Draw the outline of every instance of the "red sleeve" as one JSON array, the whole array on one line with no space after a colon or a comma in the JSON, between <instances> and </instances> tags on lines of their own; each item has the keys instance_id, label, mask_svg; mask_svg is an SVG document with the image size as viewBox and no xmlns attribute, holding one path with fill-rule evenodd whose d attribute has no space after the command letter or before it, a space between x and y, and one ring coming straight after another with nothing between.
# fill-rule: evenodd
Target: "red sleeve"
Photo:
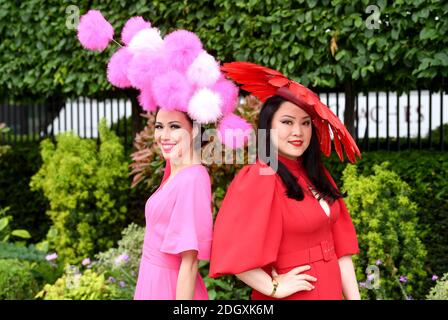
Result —
<instances>
[{"instance_id":1,"label":"red sleeve","mask_svg":"<svg viewBox=\"0 0 448 320\"><path fill-rule=\"evenodd\" d=\"M227 274L236 274L268 265L276 261L282 233L282 222L281 213L276 206L275 195L277 176L270 168L258 162L256 164L243 167L231 183L228 189L216 219L213 236L209 276L213 278ZM270 175L260 174L260 169L270 171Z\"/></svg>"},{"instance_id":2,"label":"red sleeve","mask_svg":"<svg viewBox=\"0 0 448 320\"><path fill-rule=\"evenodd\" d=\"M335 249L336 254L338 258L348 255L353 255L359 253L359 249L357 237L355 228L343 198L338 198L339 210L339 216L332 226L332 230ZM327 170L325 169L326 174L333 186L337 188L337 186L333 179Z\"/></svg>"}]
</instances>

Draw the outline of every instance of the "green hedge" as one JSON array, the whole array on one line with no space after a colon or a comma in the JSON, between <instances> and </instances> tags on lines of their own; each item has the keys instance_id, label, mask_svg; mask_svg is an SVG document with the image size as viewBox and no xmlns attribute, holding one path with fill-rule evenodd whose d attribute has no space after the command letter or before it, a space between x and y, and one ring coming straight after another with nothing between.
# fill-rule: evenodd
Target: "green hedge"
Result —
<instances>
[{"instance_id":1,"label":"green hedge","mask_svg":"<svg viewBox=\"0 0 448 320\"><path fill-rule=\"evenodd\" d=\"M367 298L380 299L398 299L421 298L426 295L422 288L425 282L429 282L427 274L424 269L426 251L419 235L419 224L416 204L408 199L412 190L397 174L388 168L388 161L378 165L373 165L374 175L364 176L358 174L356 166L347 166L343 173L343 191L347 191L349 195L345 201L357 231L360 253L354 256L353 261L356 267L357 279L365 284L360 286L363 299ZM368 272L372 279L367 278L366 272Z\"/></svg>"},{"instance_id":2,"label":"green hedge","mask_svg":"<svg viewBox=\"0 0 448 320\"><path fill-rule=\"evenodd\" d=\"M363 157L357 164L358 168L363 175L373 174L373 166L388 160L390 164L389 168L411 187L410 200L418 205L418 212L420 236L427 250L427 260L425 266L426 271L430 274L436 274L440 277L448 271L448 185L447 181L448 173L448 152L414 151L392 152L382 151L363 153ZM342 183L341 176L346 164L341 164L336 156L326 159L326 163L337 183ZM428 281L424 287L428 290L432 282Z\"/></svg>"},{"instance_id":3,"label":"green hedge","mask_svg":"<svg viewBox=\"0 0 448 320\"><path fill-rule=\"evenodd\" d=\"M24 263L15 259L0 259L0 300L17 300L32 299L38 290L38 284L33 275L29 267Z\"/></svg>"},{"instance_id":4,"label":"green hedge","mask_svg":"<svg viewBox=\"0 0 448 320\"><path fill-rule=\"evenodd\" d=\"M8 214L12 216L11 229L25 229L29 231L31 235L31 242L36 243L42 240L46 236L50 223L50 219L45 215L45 211L49 208L49 203L41 191L31 191L29 185L31 178L39 169L42 164L42 160L39 153L39 142L23 142L11 147L7 153L0 157L0 208L10 207Z\"/></svg>"}]
</instances>

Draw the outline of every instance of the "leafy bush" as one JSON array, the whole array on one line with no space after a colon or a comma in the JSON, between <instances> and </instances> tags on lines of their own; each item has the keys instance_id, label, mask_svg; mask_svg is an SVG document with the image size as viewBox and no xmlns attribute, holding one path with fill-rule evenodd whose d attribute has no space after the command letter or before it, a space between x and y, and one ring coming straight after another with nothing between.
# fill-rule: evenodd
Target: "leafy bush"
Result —
<instances>
[{"instance_id":1,"label":"leafy bush","mask_svg":"<svg viewBox=\"0 0 448 320\"><path fill-rule=\"evenodd\" d=\"M71 265L66 266L64 275L56 281L54 285L46 285L42 291L37 295L38 298L49 299L133 299L137 275L138 274L144 235L144 228L134 224L130 224L122 233L122 239L118 241L117 248L112 248L104 252L97 254L94 261L90 261L90 257L84 257L83 261L81 266Z\"/></svg>"},{"instance_id":2,"label":"leafy bush","mask_svg":"<svg viewBox=\"0 0 448 320\"><path fill-rule=\"evenodd\" d=\"M424 262L426 251L419 237L417 207L409 198L411 191L410 187L395 173L388 169L388 162L373 167L374 175L362 176L358 175L356 166L347 166L343 173L344 188L348 193L347 206L351 214L357 231L360 248L360 254L353 257L358 279L364 279L367 266L379 267L380 272L375 274L376 279L369 279L372 284L378 283L380 287L372 288L375 290L361 290L363 298L392 299L409 298L410 293L414 296L422 296L422 281L425 277Z\"/></svg>"},{"instance_id":3,"label":"leafy bush","mask_svg":"<svg viewBox=\"0 0 448 320\"><path fill-rule=\"evenodd\" d=\"M8 215L6 215L6 213L9 209L9 207L5 208L0 208L0 243L3 242L8 242L11 237L14 237L24 239L28 239L31 237L28 231L23 229L21 229L11 230L10 225L11 220L12 222L12 216ZM18 243L25 244L25 242L23 241L17 241Z\"/></svg>"},{"instance_id":4,"label":"leafy bush","mask_svg":"<svg viewBox=\"0 0 448 320\"><path fill-rule=\"evenodd\" d=\"M426 298L429 300L448 300L448 273L446 273L441 279L437 281L436 285L432 288L430 292L427 296Z\"/></svg>"},{"instance_id":5,"label":"leafy bush","mask_svg":"<svg viewBox=\"0 0 448 320\"><path fill-rule=\"evenodd\" d=\"M209 268L209 262L201 261L199 267L200 265L200 272L204 278L204 281L208 291L209 297L212 300L249 300L252 289L234 276L229 275L221 277L215 279L207 277Z\"/></svg>"},{"instance_id":6,"label":"leafy bush","mask_svg":"<svg viewBox=\"0 0 448 320\"><path fill-rule=\"evenodd\" d=\"M438 127L432 130L431 133L433 144L438 144L440 143L441 131L441 126L438 126ZM443 126L443 130L444 136L443 134L443 139L445 143L448 142L448 124L444 124ZM428 135L429 137L429 134Z\"/></svg>"},{"instance_id":7,"label":"leafy bush","mask_svg":"<svg viewBox=\"0 0 448 320\"><path fill-rule=\"evenodd\" d=\"M10 207L8 214L12 216L12 220L10 224L12 229L25 229L29 231L31 235L30 241L35 243L43 240L50 226L51 220L46 216L45 211L49 206L48 201L40 190L36 192L30 190L29 185L31 178L39 169L42 163L42 160L39 154L39 144L36 142L16 143L8 152L0 157L0 208Z\"/></svg>"},{"instance_id":8,"label":"leafy bush","mask_svg":"<svg viewBox=\"0 0 448 320\"><path fill-rule=\"evenodd\" d=\"M363 153L363 159L357 162L357 168L362 175L372 175L374 165L386 161L390 163L389 168L397 173L399 177L411 187L412 191L409 196L410 200L418 205L419 227L419 237L424 242L427 252L425 268L429 274L444 274L448 272L448 248L446 239L448 239L448 185L446 181L448 174L448 152L421 151L408 151L394 152L380 151ZM341 176L346 164L341 162L335 157L326 158L327 165L337 182L341 181ZM432 285L429 277L424 286L424 291L428 292Z\"/></svg>"},{"instance_id":9,"label":"leafy bush","mask_svg":"<svg viewBox=\"0 0 448 320\"><path fill-rule=\"evenodd\" d=\"M11 148L9 145L4 145L3 142L3 134L5 134L9 132L10 130L10 128L6 126L6 124L0 122L0 158L9 152Z\"/></svg>"},{"instance_id":10,"label":"leafy bush","mask_svg":"<svg viewBox=\"0 0 448 320\"><path fill-rule=\"evenodd\" d=\"M37 261L35 262L45 261L45 252L39 250L33 245L29 245L28 247L22 246L18 246L14 244L3 242L5 243L0 242L0 259L14 259L30 261Z\"/></svg>"},{"instance_id":11,"label":"leafy bush","mask_svg":"<svg viewBox=\"0 0 448 320\"><path fill-rule=\"evenodd\" d=\"M44 289L37 294L35 298L40 298L46 300L105 300L110 299L115 295L115 291L113 287L108 286L103 274L98 274L88 268L84 273L68 271L62 277L58 279L54 285L45 285Z\"/></svg>"},{"instance_id":12,"label":"leafy bush","mask_svg":"<svg viewBox=\"0 0 448 320\"><path fill-rule=\"evenodd\" d=\"M52 261L47 261L46 258L45 252L37 249L35 245L29 245L28 247L20 246L10 243L0 243L0 259L11 259L20 261L24 267L27 267L40 287L41 287L45 284L53 284L62 274L62 269L61 265Z\"/></svg>"},{"instance_id":13,"label":"leafy bush","mask_svg":"<svg viewBox=\"0 0 448 320\"><path fill-rule=\"evenodd\" d=\"M143 244L145 228L139 226L135 224L130 224L122 233L122 239L118 241L118 245L116 248L112 248L105 252L100 253L96 255L96 260L92 265L93 269L97 272L105 275L111 286L114 286L119 294L118 297L121 299L132 299L134 294L136 282L138 274Z\"/></svg>"},{"instance_id":14,"label":"leafy bush","mask_svg":"<svg viewBox=\"0 0 448 320\"><path fill-rule=\"evenodd\" d=\"M28 266L16 259L0 259L0 300L8 299L9 300L15 300L32 299L38 290L38 284Z\"/></svg>"},{"instance_id":15,"label":"leafy bush","mask_svg":"<svg viewBox=\"0 0 448 320\"><path fill-rule=\"evenodd\" d=\"M126 201L128 185L127 176L127 164L124 154L123 148L115 134L107 128L106 121L102 119L99 126L101 144L98 151L95 141L80 138L72 133L64 133L56 136L57 146L47 139L41 142L41 155L44 163L38 173L32 177L30 185L33 191L41 189L49 200L51 209L47 211L53 223L47 235L47 239L51 249L55 249L65 261L76 263L84 256L91 256L95 253L113 246L123 228L127 210Z\"/></svg>"}]
</instances>

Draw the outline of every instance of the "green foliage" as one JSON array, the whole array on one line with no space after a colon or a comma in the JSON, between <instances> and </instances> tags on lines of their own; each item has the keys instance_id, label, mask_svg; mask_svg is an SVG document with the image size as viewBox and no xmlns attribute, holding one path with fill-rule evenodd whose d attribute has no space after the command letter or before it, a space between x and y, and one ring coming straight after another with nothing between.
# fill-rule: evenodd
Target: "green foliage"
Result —
<instances>
[{"instance_id":1,"label":"green foliage","mask_svg":"<svg viewBox=\"0 0 448 320\"><path fill-rule=\"evenodd\" d=\"M142 252L145 228L131 223L122 233L122 239L118 241L118 245L116 248L112 248L105 252L100 253L96 255L96 260L93 264L93 269L97 272L104 275L109 281L110 285L114 287L119 296L120 299L132 299L134 294L135 288Z\"/></svg>"},{"instance_id":2,"label":"green foliage","mask_svg":"<svg viewBox=\"0 0 448 320\"><path fill-rule=\"evenodd\" d=\"M448 233L448 187L446 180L448 173L448 153L444 152L422 151L407 151L397 152L378 151L363 153L363 159L357 163L358 170L364 175L372 175L374 165L386 161L390 162L390 169L397 173L412 189L410 200L418 205L420 237L423 241L428 252L425 268L429 274L443 274L448 272L448 249L447 245ZM341 181L341 174L346 164L340 163L336 156L326 159L327 166L337 182ZM427 281L425 291L430 290L431 281Z\"/></svg>"},{"instance_id":3,"label":"green foliage","mask_svg":"<svg viewBox=\"0 0 448 320\"><path fill-rule=\"evenodd\" d=\"M440 126L435 129L432 130L432 138L433 144L437 144L440 143L441 131L441 126ZM443 139L445 143L448 142L448 124L444 124L443 127Z\"/></svg>"},{"instance_id":4,"label":"green foliage","mask_svg":"<svg viewBox=\"0 0 448 320\"><path fill-rule=\"evenodd\" d=\"M56 137L57 146L47 139L41 142L41 153L43 164L40 170L32 177L30 185L32 190L41 189L50 202L50 208L47 212L53 223L47 235L51 250L55 249L59 255L66 261L75 263L87 256L91 256L95 253L110 247L115 243L123 227L126 215L127 163L124 157L123 147L114 133L107 128L106 122L103 118L100 123L100 137L101 143L98 151L95 141L79 138L70 132L61 134Z\"/></svg>"},{"instance_id":5,"label":"green foliage","mask_svg":"<svg viewBox=\"0 0 448 320\"><path fill-rule=\"evenodd\" d=\"M9 145L4 145L2 139L3 141L3 135L8 133L10 130L10 128L5 125L7 124L3 123L0 123L0 144L1 142L0 149L0 160L1 158L1 157L9 152L11 148Z\"/></svg>"},{"instance_id":6,"label":"green foliage","mask_svg":"<svg viewBox=\"0 0 448 320\"><path fill-rule=\"evenodd\" d=\"M84 266L68 265L66 266L64 275L56 281L55 285L46 285L42 291L37 295L37 298L50 299L116 299L126 299L131 300L134 294L137 275L138 274L144 235L144 228L135 224L131 224L122 231L122 239L118 241L117 247L108 250L100 253L95 256L96 260L89 263L85 263Z\"/></svg>"},{"instance_id":7,"label":"green foliage","mask_svg":"<svg viewBox=\"0 0 448 320\"><path fill-rule=\"evenodd\" d=\"M6 215L6 213L9 209L9 207L5 208L0 208L0 243L3 242L8 242L11 237L15 237L16 240L17 238L24 239L28 239L31 237L28 231L23 229L19 229L11 230L10 225L11 219L12 221L12 216L8 215ZM19 243L23 243L23 241L18 241Z\"/></svg>"},{"instance_id":8,"label":"green foliage","mask_svg":"<svg viewBox=\"0 0 448 320\"><path fill-rule=\"evenodd\" d=\"M16 259L0 259L0 300L17 300L32 299L38 290L38 285L31 272L28 266Z\"/></svg>"},{"instance_id":9,"label":"green foliage","mask_svg":"<svg viewBox=\"0 0 448 320\"><path fill-rule=\"evenodd\" d=\"M447 73L448 63L447 41L448 21L442 17L448 15L448 5L441 1L395 1L388 3L380 1L375 4L379 10L378 29L368 29L367 24L374 16L366 11L369 1L327 0L321 1L232 1L226 0L204 1L172 1L168 4L164 1L78 1L75 8L80 12L70 11L72 7L34 0L18 2L2 0L0 4L0 52L0 87L2 91L18 95L29 93L42 96L61 92L70 95L90 95L112 90L103 71L107 61L117 46L112 43L104 53L84 51L76 38L76 30L72 26L78 17L92 8L99 9L115 28L115 39L119 41L122 27L129 17L140 15L161 29L163 35L177 28L183 28L196 32L202 40L206 49L222 61L245 60L263 64L280 70L307 85L323 87L337 87L351 79L359 85L366 84L403 89L415 87L418 81L434 79ZM433 86L440 86L441 82L433 81Z\"/></svg>"},{"instance_id":10,"label":"green foliage","mask_svg":"<svg viewBox=\"0 0 448 320\"><path fill-rule=\"evenodd\" d=\"M430 292L427 296L426 298L429 300L448 300L448 273L446 273L441 279L437 281L436 285L432 288Z\"/></svg>"},{"instance_id":11,"label":"green foliage","mask_svg":"<svg viewBox=\"0 0 448 320\"><path fill-rule=\"evenodd\" d=\"M425 277L424 262L426 251L419 237L417 207L409 198L411 191L410 187L393 171L388 170L388 162L373 166L374 175L366 176L358 175L356 166L347 166L343 173L344 188L349 194L346 202L357 231L360 248L360 254L354 257L358 279L364 279L367 266L376 266L379 259L383 262L379 266L379 288L362 292L363 297L375 297L381 299L399 299L404 293L406 298L410 295L415 297L421 295L422 281ZM399 280L401 276L405 276L408 280L403 286Z\"/></svg>"},{"instance_id":12,"label":"green foliage","mask_svg":"<svg viewBox=\"0 0 448 320\"><path fill-rule=\"evenodd\" d=\"M220 277L215 279L207 277L209 268L209 263L201 261L200 266L200 271L204 279L205 284L207 288L208 293L211 300L249 300L252 289L241 281L239 281L236 277L228 275L229 276Z\"/></svg>"},{"instance_id":13,"label":"green foliage","mask_svg":"<svg viewBox=\"0 0 448 320\"><path fill-rule=\"evenodd\" d=\"M49 230L50 220L45 214L45 210L48 206L48 202L41 191L35 192L30 190L29 185L31 178L39 169L42 163L42 160L39 154L39 145L35 142L28 142L26 143L19 143L10 148L8 153L0 157L0 207L3 208L9 207L8 214L12 216L10 223L11 229L25 229L29 231L31 235L30 241L35 243L41 241Z\"/></svg>"},{"instance_id":14,"label":"green foliage","mask_svg":"<svg viewBox=\"0 0 448 320\"><path fill-rule=\"evenodd\" d=\"M48 283L54 283L61 275L63 270L62 270L61 266L53 262L46 261L45 256L45 252L39 250L33 245L29 245L28 247L15 245L11 243L0 243L0 259L12 259L20 261L22 265L27 267L40 287Z\"/></svg>"},{"instance_id":15,"label":"green foliage","mask_svg":"<svg viewBox=\"0 0 448 320\"><path fill-rule=\"evenodd\" d=\"M39 251L33 244L27 247L23 246L18 246L11 243L0 243L0 259L13 259L31 261L37 261L35 262L45 261L45 252Z\"/></svg>"},{"instance_id":16,"label":"green foliage","mask_svg":"<svg viewBox=\"0 0 448 320\"><path fill-rule=\"evenodd\" d=\"M54 285L46 285L35 297L45 300L106 300L110 299L114 296L115 292L113 287L109 287L103 275L99 275L88 268L84 273L68 272L58 279Z\"/></svg>"}]
</instances>

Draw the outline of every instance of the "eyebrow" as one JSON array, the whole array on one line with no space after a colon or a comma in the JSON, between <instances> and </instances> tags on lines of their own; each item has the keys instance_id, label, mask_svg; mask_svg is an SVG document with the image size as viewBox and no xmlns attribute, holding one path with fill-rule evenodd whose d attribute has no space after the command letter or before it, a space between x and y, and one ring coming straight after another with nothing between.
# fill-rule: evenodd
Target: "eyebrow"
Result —
<instances>
[{"instance_id":1,"label":"eyebrow","mask_svg":"<svg viewBox=\"0 0 448 320\"><path fill-rule=\"evenodd\" d=\"M281 117L287 117L295 120L295 117L288 115L284 115ZM307 119L311 119L311 117L310 116L306 116L301 118L303 119L301 120Z\"/></svg>"},{"instance_id":2,"label":"eyebrow","mask_svg":"<svg viewBox=\"0 0 448 320\"><path fill-rule=\"evenodd\" d=\"M168 124L180 124L180 122L178 121L172 121L168 122ZM154 123L156 124L162 124L162 123L157 121L157 122Z\"/></svg>"}]
</instances>

